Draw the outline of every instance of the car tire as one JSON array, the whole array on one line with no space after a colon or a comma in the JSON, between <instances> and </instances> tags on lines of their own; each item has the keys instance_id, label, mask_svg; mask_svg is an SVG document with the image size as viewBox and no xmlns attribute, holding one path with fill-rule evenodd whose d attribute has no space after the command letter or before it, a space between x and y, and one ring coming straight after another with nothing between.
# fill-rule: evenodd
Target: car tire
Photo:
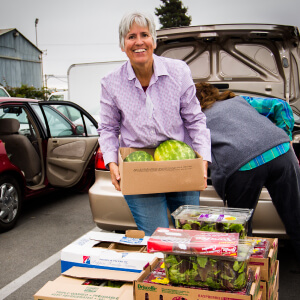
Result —
<instances>
[{"instance_id":1,"label":"car tire","mask_svg":"<svg viewBox=\"0 0 300 300\"><path fill-rule=\"evenodd\" d=\"M4 232L9 230L14 227L19 217L21 209L22 201L22 195L20 187L17 181L13 177L5 175L5 176L0 177L0 232Z\"/></svg>"}]
</instances>

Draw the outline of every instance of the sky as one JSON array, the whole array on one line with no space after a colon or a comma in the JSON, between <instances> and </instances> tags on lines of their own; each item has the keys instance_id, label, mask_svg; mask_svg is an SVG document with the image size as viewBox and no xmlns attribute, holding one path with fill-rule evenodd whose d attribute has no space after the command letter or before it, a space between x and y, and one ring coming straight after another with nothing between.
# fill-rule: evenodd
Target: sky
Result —
<instances>
[{"instance_id":1,"label":"sky","mask_svg":"<svg viewBox=\"0 0 300 300\"><path fill-rule=\"evenodd\" d=\"M126 56L119 47L118 40L118 28L120 20L125 13L136 10L153 14L157 29L161 28L158 19L153 12L163 3L159 0L0 0L1 13L0 24L0 29L16 28L20 32L43 52L43 73L47 80L47 88L67 89L67 74L71 64L124 60ZM300 29L300 0L295 0L182 0L184 6L188 8L187 14L192 17L192 25L202 25L232 23L257 23L294 25ZM39 19L36 27L35 19Z\"/></svg>"}]
</instances>

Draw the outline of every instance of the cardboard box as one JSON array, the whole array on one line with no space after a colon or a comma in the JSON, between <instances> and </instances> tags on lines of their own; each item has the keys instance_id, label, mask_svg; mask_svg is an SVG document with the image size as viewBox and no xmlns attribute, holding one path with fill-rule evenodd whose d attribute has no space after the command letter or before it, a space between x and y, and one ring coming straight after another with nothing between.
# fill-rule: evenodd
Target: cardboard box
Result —
<instances>
[{"instance_id":1,"label":"cardboard box","mask_svg":"<svg viewBox=\"0 0 300 300\"><path fill-rule=\"evenodd\" d=\"M95 232L91 231L64 248L61 252L61 270L64 272L74 266L82 267L97 268L112 270L135 272L139 273L143 270L145 265L152 261L156 257L162 257L162 253L147 253L146 247L149 237L145 236L141 239L140 231L129 231L125 234L121 234L106 232Z\"/></svg>"},{"instance_id":2,"label":"cardboard box","mask_svg":"<svg viewBox=\"0 0 300 300\"><path fill-rule=\"evenodd\" d=\"M130 272L96 269L76 267L71 268L53 281L47 282L34 296L34 300L50 300L63 299L67 300L106 299L133 300L133 282L141 275L139 274ZM106 280L119 281L125 283L119 288L114 288L105 286L87 285L83 285L84 282L93 279L101 279ZM149 264L148 268L150 268Z\"/></svg>"},{"instance_id":3,"label":"cardboard box","mask_svg":"<svg viewBox=\"0 0 300 300\"><path fill-rule=\"evenodd\" d=\"M278 238L262 238L269 240L270 244L270 247L268 257L264 258L258 258L250 257L249 265L258 266L260 267L261 271L261 280L268 282L270 280L272 273L275 269L275 262L277 258L278 250ZM263 239L260 237L246 237L249 239Z\"/></svg>"},{"instance_id":4,"label":"cardboard box","mask_svg":"<svg viewBox=\"0 0 300 300\"><path fill-rule=\"evenodd\" d=\"M130 162L124 163L123 159L131 153L138 150L143 150L153 155L155 149L119 148L119 166L121 178L121 190L124 195L143 194L189 191L200 191L205 189L205 185L203 171L203 161L201 156L197 153L197 158L195 159L168 161Z\"/></svg>"},{"instance_id":5,"label":"cardboard box","mask_svg":"<svg viewBox=\"0 0 300 300\"><path fill-rule=\"evenodd\" d=\"M212 291L203 289L199 289L191 287L173 286L172 285L156 284L143 281L153 269L154 264L151 264L151 269L146 269L137 280L134 281L134 294L135 300L155 300L159 299L168 300L180 299L189 300L204 299L211 300L209 299L226 300L259 300L260 278L260 268L255 266L255 280L252 284L249 295L243 295L238 293L234 293L217 291Z\"/></svg>"},{"instance_id":6,"label":"cardboard box","mask_svg":"<svg viewBox=\"0 0 300 300\"><path fill-rule=\"evenodd\" d=\"M268 300L273 299L276 295L279 289L279 263L278 259L275 263L275 267L273 271L272 272L270 280L268 282L264 281L261 281L260 284L260 289L262 293L262 300Z\"/></svg>"}]
</instances>

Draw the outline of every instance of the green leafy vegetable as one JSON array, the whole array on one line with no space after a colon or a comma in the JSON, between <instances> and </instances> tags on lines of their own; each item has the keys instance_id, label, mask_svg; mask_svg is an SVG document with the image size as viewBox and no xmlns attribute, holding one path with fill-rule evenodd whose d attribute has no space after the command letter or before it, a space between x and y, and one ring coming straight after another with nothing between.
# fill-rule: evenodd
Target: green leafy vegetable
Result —
<instances>
[{"instance_id":1,"label":"green leafy vegetable","mask_svg":"<svg viewBox=\"0 0 300 300\"><path fill-rule=\"evenodd\" d=\"M190 224L184 224L182 227L182 229L187 230L191 230L192 228Z\"/></svg>"},{"instance_id":2,"label":"green leafy vegetable","mask_svg":"<svg viewBox=\"0 0 300 300\"><path fill-rule=\"evenodd\" d=\"M201 268L205 268L206 264L208 260L208 258L204 256L198 256L197 258L197 262Z\"/></svg>"},{"instance_id":3,"label":"green leafy vegetable","mask_svg":"<svg viewBox=\"0 0 300 300\"><path fill-rule=\"evenodd\" d=\"M207 256L196 256L165 254L165 262L166 272L171 283L176 284L190 285L215 289L236 290L242 289L246 284L246 262L242 261L227 260L223 258L211 258Z\"/></svg>"}]
</instances>

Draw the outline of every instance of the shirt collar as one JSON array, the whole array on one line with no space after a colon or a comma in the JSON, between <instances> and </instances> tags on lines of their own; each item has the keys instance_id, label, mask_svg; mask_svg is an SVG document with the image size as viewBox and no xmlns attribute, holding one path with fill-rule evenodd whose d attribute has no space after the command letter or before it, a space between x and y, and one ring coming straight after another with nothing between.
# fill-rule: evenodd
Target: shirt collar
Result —
<instances>
[{"instance_id":1,"label":"shirt collar","mask_svg":"<svg viewBox=\"0 0 300 300\"><path fill-rule=\"evenodd\" d=\"M158 77L161 76L165 75L169 75L168 71L167 70L160 57L154 54L153 55L153 62L154 76L154 80L157 81ZM136 78L136 76L134 72L131 64L129 60L127 62L127 66L128 80L132 80Z\"/></svg>"}]
</instances>

